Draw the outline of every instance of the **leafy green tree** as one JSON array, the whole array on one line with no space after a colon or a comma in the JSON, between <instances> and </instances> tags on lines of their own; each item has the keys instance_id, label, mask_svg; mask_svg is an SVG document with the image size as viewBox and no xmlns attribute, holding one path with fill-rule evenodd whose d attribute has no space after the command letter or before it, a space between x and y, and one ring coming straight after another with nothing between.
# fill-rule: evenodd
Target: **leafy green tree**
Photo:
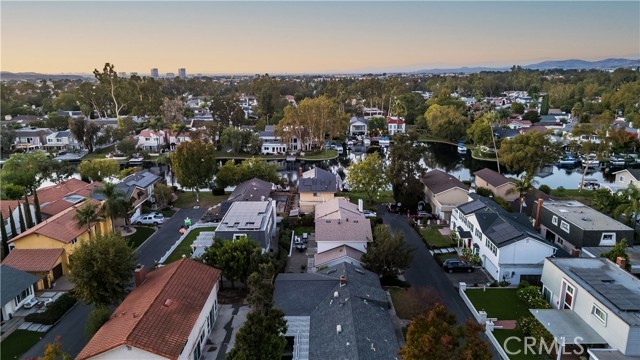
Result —
<instances>
[{"instance_id":1,"label":"leafy green tree","mask_svg":"<svg viewBox=\"0 0 640 360\"><path fill-rule=\"evenodd\" d=\"M623 238L618 242L607 252L601 254L601 256L610 260L615 263L617 262L617 258L622 257L625 261L625 270L630 271L631 269L630 257L627 251L628 244L626 239Z\"/></svg>"},{"instance_id":2,"label":"leafy green tree","mask_svg":"<svg viewBox=\"0 0 640 360\"><path fill-rule=\"evenodd\" d=\"M236 166L234 160L227 160L218 170L216 174L216 180L215 180L217 187L222 188L227 188L225 187L236 185L241 183L240 178L241 178L239 166Z\"/></svg>"},{"instance_id":3,"label":"leafy green tree","mask_svg":"<svg viewBox=\"0 0 640 360\"><path fill-rule=\"evenodd\" d=\"M4 222L0 224L1 240L1 250L2 248L1 260L3 260L7 256L9 252L8 241L9 240L8 236ZM0 218L4 219L4 213L0 212ZM9 213L9 217L13 217L11 213Z\"/></svg>"},{"instance_id":4,"label":"leafy green tree","mask_svg":"<svg viewBox=\"0 0 640 360\"><path fill-rule=\"evenodd\" d=\"M466 131L467 137L469 139L476 145L481 146L491 146L493 141L492 128L492 123L490 117L483 114L483 115L477 118Z\"/></svg>"},{"instance_id":5,"label":"leafy green tree","mask_svg":"<svg viewBox=\"0 0 640 360\"><path fill-rule=\"evenodd\" d=\"M199 203L199 188L207 187L212 180L216 165L214 149L213 145L205 143L199 140L180 143L170 157L172 168L176 175L178 181L183 187L191 188L195 190L197 202Z\"/></svg>"},{"instance_id":6,"label":"leafy green tree","mask_svg":"<svg viewBox=\"0 0 640 360\"><path fill-rule=\"evenodd\" d=\"M424 115L427 123L427 126L431 134L436 137L451 141L457 141L463 138L465 134L465 130L469 125L469 119L461 113L458 107L450 105L431 105Z\"/></svg>"},{"instance_id":7,"label":"leafy green tree","mask_svg":"<svg viewBox=\"0 0 640 360\"><path fill-rule=\"evenodd\" d=\"M510 171L518 172L525 171L531 174L535 173L543 165L556 163L562 156L561 144L553 142L543 133L534 131L524 133L512 139L504 139L501 144L499 151L500 162L508 167Z\"/></svg>"},{"instance_id":8,"label":"leafy green tree","mask_svg":"<svg viewBox=\"0 0 640 360\"><path fill-rule=\"evenodd\" d=\"M112 313L109 307L103 306L97 306L92 308L89 314L85 328L85 332L89 337L93 337L102 326L109 320Z\"/></svg>"},{"instance_id":9,"label":"leafy green tree","mask_svg":"<svg viewBox=\"0 0 640 360\"><path fill-rule=\"evenodd\" d=\"M98 82L98 87L107 94L110 98L114 116L119 119L123 110L129 102L136 98L132 96L131 87L127 79L119 77L114 65L106 62L101 73L97 68L93 72L94 76Z\"/></svg>"},{"instance_id":10,"label":"leafy green tree","mask_svg":"<svg viewBox=\"0 0 640 360\"><path fill-rule=\"evenodd\" d=\"M369 134L374 135L379 135L386 134L387 132L387 123L385 117L379 116L375 116L370 119L367 123L368 130Z\"/></svg>"},{"instance_id":11,"label":"leafy green tree","mask_svg":"<svg viewBox=\"0 0 640 360\"><path fill-rule=\"evenodd\" d=\"M235 165L234 160L228 160L223 166L219 168L216 177L216 185L221 188L238 185L253 178L258 178L265 181L278 184L282 181L278 174L276 165L269 163L265 160L260 158L251 158L244 160L240 165Z\"/></svg>"},{"instance_id":12,"label":"leafy green tree","mask_svg":"<svg viewBox=\"0 0 640 360\"><path fill-rule=\"evenodd\" d=\"M75 138L78 143L83 145L85 141L86 128L88 123L86 119L80 118L72 118L68 120L68 124L71 135Z\"/></svg>"},{"instance_id":13,"label":"leafy green tree","mask_svg":"<svg viewBox=\"0 0 640 360\"><path fill-rule=\"evenodd\" d=\"M463 360L491 360L493 357L489 349L489 344L479 336L484 332L484 327L471 318L467 318L466 324L464 328L464 341L462 345L459 349L459 354L458 359Z\"/></svg>"},{"instance_id":14,"label":"leafy green tree","mask_svg":"<svg viewBox=\"0 0 640 360\"><path fill-rule=\"evenodd\" d=\"M101 209L101 215L111 219L112 229L115 233L116 228L115 225L115 218L127 216L125 205L126 198L124 192L117 188L117 184L104 182L101 186L94 189L94 194L100 195L104 200Z\"/></svg>"},{"instance_id":15,"label":"leafy green tree","mask_svg":"<svg viewBox=\"0 0 640 360\"><path fill-rule=\"evenodd\" d=\"M392 234L386 225L380 224L374 229L374 240L367 245L367 251L362 257L362 261L365 268L378 274L383 277L395 278L402 271L408 267L413 259L413 249L408 246L402 233Z\"/></svg>"},{"instance_id":16,"label":"leafy green tree","mask_svg":"<svg viewBox=\"0 0 640 360\"><path fill-rule=\"evenodd\" d=\"M135 255L134 251L118 233L109 233L84 242L74 251L70 266L70 280L75 286L75 295L82 302L99 306L106 306L115 305L123 299L130 284L135 265L134 261Z\"/></svg>"},{"instance_id":17,"label":"leafy green tree","mask_svg":"<svg viewBox=\"0 0 640 360\"><path fill-rule=\"evenodd\" d=\"M311 143L314 146L322 147L326 136L330 139L342 135L347 126L348 118L343 114L339 113L337 105L334 101L324 96L316 98L307 98L301 101L297 107L290 105L285 108L285 114L283 118L278 124L276 128L276 132L287 144L295 136L301 144Z\"/></svg>"},{"instance_id":18,"label":"leafy green tree","mask_svg":"<svg viewBox=\"0 0 640 360\"><path fill-rule=\"evenodd\" d=\"M157 183L154 188L154 197L156 204L159 209L162 209L169 205L172 199L173 192L171 188L166 185L161 183Z\"/></svg>"},{"instance_id":19,"label":"leafy green tree","mask_svg":"<svg viewBox=\"0 0 640 360\"><path fill-rule=\"evenodd\" d=\"M522 213L522 209L525 203L525 197L528 192L532 189L537 182L533 178L533 173L525 172L521 177L512 181L514 187L508 189L507 194L511 194L515 193L519 194L520 204L520 213Z\"/></svg>"},{"instance_id":20,"label":"leafy green tree","mask_svg":"<svg viewBox=\"0 0 640 360\"><path fill-rule=\"evenodd\" d=\"M15 130L5 126L2 126L1 133L2 131L2 135L0 138L0 151L4 154L5 154L10 152L14 143L16 137L15 132Z\"/></svg>"},{"instance_id":21,"label":"leafy green tree","mask_svg":"<svg viewBox=\"0 0 640 360\"><path fill-rule=\"evenodd\" d=\"M77 226L80 227L87 226L87 231L91 240L92 236L92 225L99 221L98 206L97 204L89 201L87 201L83 206L77 209L74 218L77 222Z\"/></svg>"},{"instance_id":22,"label":"leafy green tree","mask_svg":"<svg viewBox=\"0 0 640 360\"><path fill-rule=\"evenodd\" d=\"M548 115L550 106L549 101L549 95L544 95L542 100L541 105L540 115Z\"/></svg>"},{"instance_id":23,"label":"leafy green tree","mask_svg":"<svg viewBox=\"0 0 640 360\"><path fill-rule=\"evenodd\" d=\"M617 195L612 193L607 189L599 189L593 191L593 195L591 205L592 208L604 214L611 216L616 208L622 203L619 201L623 199Z\"/></svg>"},{"instance_id":24,"label":"leafy green tree","mask_svg":"<svg viewBox=\"0 0 640 360\"><path fill-rule=\"evenodd\" d=\"M511 104L511 110L513 114L524 114L525 110L525 108L523 104L518 102L514 102L512 103Z\"/></svg>"},{"instance_id":25,"label":"leafy green tree","mask_svg":"<svg viewBox=\"0 0 640 360\"><path fill-rule=\"evenodd\" d=\"M617 206L613 213L614 217L617 219L622 216L624 219L624 221L628 226L633 227L634 222L636 216L640 214L640 188L634 185L635 184L630 184L628 187L618 194L620 201L620 205Z\"/></svg>"},{"instance_id":26,"label":"leafy green tree","mask_svg":"<svg viewBox=\"0 0 640 360\"><path fill-rule=\"evenodd\" d=\"M93 181L103 181L103 179L112 177L117 176L120 170L120 167L117 161L112 159L97 159L93 160L86 160L82 161L78 167L78 171L83 178L87 178Z\"/></svg>"},{"instance_id":27,"label":"leafy green tree","mask_svg":"<svg viewBox=\"0 0 640 360\"><path fill-rule=\"evenodd\" d=\"M419 201L423 192L423 186L418 176L424 171L419 162L421 158L421 151L413 146L413 142L417 139L414 133L409 134L396 134L394 144L390 147L389 166L387 170L387 175L392 187L394 199L403 206L409 209L416 209Z\"/></svg>"},{"instance_id":28,"label":"leafy green tree","mask_svg":"<svg viewBox=\"0 0 640 360\"><path fill-rule=\"evenodd\" d=\"M219 95L212 98L209 108L214 119L220 122L224 129L228 126L235 127L241 125L245 119L244 117L244 113L235 94L231 94L227 95ZM259 108L262 105L258 104Z\"/></svg>"},{"instance_id":29,"label":"leafy green tree","mask_svg":"<svg viewBox=\"0 0 640 360\"><path fill-rule=\"evenodd\" d=\"M48 119L46 121L46 126L51 129L54 129L58 131L61 131L69 129L69 118L68 116L58 115L57 113L53 112L47 115Z\"/></svg>"},{"instance_id":30,"label":"leafy green tree","mask_svg":"<svg viewBox=\"0 0 640 360\"><path fill-rule=\"evenodd\" d=\"M377 152L375 152L359 162L351 164L348 168L348 173L347 180L352 191L362 192L367 196L369 203L371 203L375 195L387 186L388 182L383 161Z\"/></svg>"},{"instance_id":31,"label":"leafy green tree","mask_svg":"<svg viewBox=\"0 0 640 360\"><path fill-rule=\"evenodd\" d=\"M528 110L522 117L523 120L527 120L532 122L533 123L539 122L541 118L537 111L538 110Z\"/></svg>"},{"instance_id":32,"label":"leafy green tree","mask_svg":"<svg viewBox=\"0 0 640 360\"><path fill-rule=\"evenodd\" d=\"M137 142L134 138L128 137L116 143L116 148L118 151L126 156L132 156L135 152L136 154L137 146Z\"/></svg>"},{"instance_id":33,"label":"leafy green tree","mask_svg":"<svg viewBox=\"0 0 640 360\"><path fill-rule=\"evenodd\" d=\"M260 247L256 242L245 236L232 241L216 240L212 246L208 248L203 257L204 263L222 270L224 277L231 281L233 289L236 279L242 282L246 282L253 269L252 264L252 257L256 257L256 253L260 253Z\"/></svg>"},{"instance_id":34,"label":"leafy green tree","mask_svg":"<svg viewBox=\"0 0 640 360\"><path fill-rule=\"evenodd\" d=\"M5 200L17 200L21 198L25 192L24 187L4 182L0 187L0 199Z\"/></svg>"},{"instance_id":35,"label":"leafy green tree","mask_svg":"<svg viewBox=\"0 0 640 360\"><path fill-rule=\"evenodd\" d=\"M251 131L244 131L234 127L226 127L222 133L220 140L221 145L226 148L231 148L233 152L238 153L246 152L247 153L256 153L260 146L259 144L256 150L256 144L260 142L259 135Z\"/></svg>"},{"instance_id":36,"label":"leafy green tree","mask_svg":"<svg viewBox=\"0 0 640 360\"><path fill-rule=\"evenodd\" d=\"M63 351L63 347L60 336L57 336L54 343L50 343L45 345L44 357L39 357L38 360L71 360L74 358L68 354Z\"/></svg>"},{"instance_id":37,"label":"leafy green tree","mask_svg":"<svg viewBox=\"0 0 640 360\"><path fill-rule=\"evenodd\" d=\"M460 332L456 324L455 316L447 311L443 305L437 304L429 313L418 316L408 327L405 346L400 349L399 354L405 360L420 360L424 359L437 360L448 360L456 358L455 351L459 345Z\"/></svg>"}]
</instances>

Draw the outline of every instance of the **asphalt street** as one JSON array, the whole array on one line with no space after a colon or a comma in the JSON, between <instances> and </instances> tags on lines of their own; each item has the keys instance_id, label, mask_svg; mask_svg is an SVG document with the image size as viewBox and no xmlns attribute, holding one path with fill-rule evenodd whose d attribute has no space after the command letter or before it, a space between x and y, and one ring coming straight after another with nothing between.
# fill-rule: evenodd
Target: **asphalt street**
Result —
<instances>
[{"instance_id":1,"label":"asphalt street","mask_svg":"<svg viewBox=\"0 0 640 360\"><path fill-rule=\"evenodd\" d=\"M70 310L60 321L57 325L50 329L42 339L21 357L21 359L33 359L43 355L45 345L49 343L53 343L59 335L63 345L63 350L74 358L84 347L90 339L85 334L85 327L91 306L78 303L75 307ZM194 223L199 220L204 213L206 209L181 209L169 219L141 246L137 250L137 263L142 264L148 269L152 268L157 260L161 258L171 247L179 237L179 230L186 217L191 218Z\"/></svg>"}]
</instances>

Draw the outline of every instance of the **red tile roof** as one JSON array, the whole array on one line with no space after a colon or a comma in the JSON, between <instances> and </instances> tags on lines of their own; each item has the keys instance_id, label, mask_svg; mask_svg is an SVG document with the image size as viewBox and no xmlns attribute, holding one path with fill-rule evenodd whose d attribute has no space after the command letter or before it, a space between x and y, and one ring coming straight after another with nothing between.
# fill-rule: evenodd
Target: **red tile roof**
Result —
<instances>
[{"instance_id":1,"label":"red tile roof","mask_svg":"<svg viewBox=\"0 0 640 360\"><path fill-rule=\"evenodd\" d=\"M3 200L1 201L0 202L0 210L2 214L2 220L8 219L10 212L9 208L11 211L15 210L19 203L19 200Z\"/></svg>"},{"instance_id":2,"label":"red tile roof","mask_svg":"<svg viewBox=\"0 0 640 360\"><path fill-rule=\"evenodd\" d=\"M4 260L2 264L27 272L47 272L52 269L60 257L64 250L61 248L57 249L13 249Z\"/></svg>"},{"instance_id":3,"label":"red tile roof","mask_svg":"<svg viewBox=\"0 0 640 360\"><path fill-rule=\"evenodd\" d=\"M403 124L405 123L403 119L399 118L387 117L386 119L388 124Z\"/></svg>"},{"instance_id":4,"label":"red tile roof","mask_svg":"<svg viewBox=\"0 0 640 360\"><path fill-rule=\"evenodd\" d=\"M209 295L220 278L221 271L190 259L183 259L149 273L144 283L132 291L81 352L76 359L87 359L123 345L135 347L169 359L177 359L181 353Z\"/></svg>"},{"instance_id":5,"label":"red tile roof","mask_svg":"<svg viewBox=\"0 0 640 360\"><path fill-rule=\"evenodd\" d=\"M100 182L87 183L78 179L72 178L60 184L51 186L38 190L38 196L42 213L49 216L52 216L74 205L73 202L65 200L65 197L73 195L78 195L86 198L90 197L94 189L102 185ZM30 202L33 203L33 197L31 197Z\"/></svg>"},{"instance_id":6,"label":"red tile roof","mask_svg":"<svg viewBox=\"0 0 640 360\"><path fill-rule=\"evenodd\" d=\"M81 208L86 201L88 201L98 204L100 204L100 202L96 200L90 199L69 208L40 223L17 236L9 240L9 242L14 242L31 234L39 234L59 241L63 243L69 243L87 230L87 225L80 227L78 226L78 222L74 218L77 208Z\"/></svg>"}]
</instances>

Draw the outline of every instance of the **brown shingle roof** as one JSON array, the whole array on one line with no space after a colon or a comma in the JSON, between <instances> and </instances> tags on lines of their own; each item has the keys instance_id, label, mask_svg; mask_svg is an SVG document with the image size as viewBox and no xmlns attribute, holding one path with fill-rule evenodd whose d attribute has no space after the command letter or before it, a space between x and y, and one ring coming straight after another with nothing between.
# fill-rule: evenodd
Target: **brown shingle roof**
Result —
<instances>
[{"instance_id":1,"label":"brown shingle roof","mask_svg":"<svg viewBox=\"0 0 640 360\"><path fill-rule=\"evenodd\" d=\"M98 204L100 204L99 201L90 199L71 207L59 213L15 237L9 240L9 242L14 242L31 234L39 234L59 241L65 243L69 243L74 239L85 232L87 228L86 225L79 228L78 223L74 218L77 208L81 208L88 201Z\"/></svg>"},{"instance_id":2,"label":"brown shingle roof","mask_svg":"<svg viewBox=\"0 0 640 360\"><path fill-rule=\"evenodd\" d=\"M123 345L135 347L169 359L177 359L181 353L209 295L220 278L221 271L190 259L183 259L149 273L144 283L132 291L81 352L76 359L86 359Z\"/></svg>"},{"instance_id":3,"label":"brown shingle roof","mask_svg":"<svg viewBox=\"0 0 640 360\"><path fill-rule=\"evenodd\" d=\"M328 241L371 241L373 238L369 219L341 220L331 219L333 220L324 219L316 220L315 229L315 238L317 242Z\"/></svg>"},{"instance_id":4,"label":"brown shingle roof","mask_svg":"<svg viewBox=\"0 0 640 360\"><path fill-rule=\"evenodd\" d=\"M435 169L428 172L423 176L421 180L424 185L434 194L438 194L456 187L460 188L463 190L468 190L469 187L456 178L440 170Z\"/></svg>"},{"instance_id":5,"label":"brown shingle roof","mask_svg":"<svg viewBox=\"0 0 640 360\"><path fill-rule=\"evenodd\" d=\"M359 262L361 258L364 253L350 246L346 245L344 245L319 253L314 256L314 262L315 266L321 266L331 261L338 259L342 257L348 257L355 260Z\"/></svg>"},{"instance_id":6,"label":"brown shingle roof","mask_svg":"<svg viewBox=\"0 0 640 360\"><path fill-rule=\"evenodd\" d=\"M504 176L493 170L488 168L484 168L477 171L473 174L479 177L484 180L489 184L495 187L498 187L511 182L510 180Z\"/></svg>"},{"instance_id":7,"label":"brown shingle roof","mask_svg":"<svg viewBox=\"0 0 640 360\"><path fill-rule=\"evenodd\" d=\"M16 269L28 272L46 272L52 269L64 250L61 248L57 249L13 249L4 260L2 264L10 266Z\"/></svg>"},{"instance_id":8,"label":"brown shingle roof","mask_svg":"<svg viewBox=\"0 0 640 360\"><path fill-rule=\"evenodd\" d=\"M342 219L344 220L348 218L355 219L363 219L365 218L363 214L359 212L357 205L350 202L346 199L342 197L338 197L326 202L317 204L315 207L315 219Z\"/></svg>"}]
</instances>

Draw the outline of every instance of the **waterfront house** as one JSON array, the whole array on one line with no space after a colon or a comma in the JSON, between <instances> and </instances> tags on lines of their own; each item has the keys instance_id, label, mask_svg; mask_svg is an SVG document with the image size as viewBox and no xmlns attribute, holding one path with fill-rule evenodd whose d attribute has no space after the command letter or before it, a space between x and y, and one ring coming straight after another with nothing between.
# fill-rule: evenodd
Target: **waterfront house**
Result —
<instances>
[{"instance_id":1,"label":"waterfront house","mask_svg":"<svg viewBox=\"0 0 640 360\"><path fill-rule=\"evenodd\" d=\"M42 149L47 142L47 137L53 133L50 129L46 128L23 128L15 131L14 149L27 151L37 149Z\"/></svg>"},{"instance_id":2,"label":"waterfront house","mask_svg":"<svg viewBox=\"0 0 640 360\"><path fill-rule=\"evenodd\" d=\"M272 244L276 237L277 226L276 221L276 205L274 200L268 200L264 201L234 201L224 215L219 225L216 230L216 237L223 240L234 240L246 236L258 243L264 252L270 251L273 245L277 246L277 243Z\"/></svg>"},{"instance_id":3,"label":"waterfront house","mask_svg":"<svg viewBox=\"0 0 640 360\"><path fill-rule=\"evenodd\" d=\"M440 170L435 169L426 173L421 179L424 186L424 201L430 204L432 213L436 215L441 219L448 220L451 216L451 212L455 207L468 202L468 193L469 187L456 178Z\"/></svg>"},{"instance_id":4,"label":"waterfront house","mask_svg":"<svg viewBox=\"0 0 640 360\"><path fill-rule=\"evenodd\" d=\"M405 122L403 118L392 116L387 116L386 118L387 126L387 130L389 135L392 136L396 133L404 133L405 131Z\"/></svg>"},{"instance_id":5,"label":"waterfront house","mask_svg":"<svg viewBox=\"0 0 640 360\"><path fill-rule=\"evenodd\" d=\"M43 146L48 149L63 150L69 150L73 151L80 150L82 146L73 136L69 130L59 131L53 133L46 136L46 144Z\"/></svg>"},{"instance_id":6,"label":"waterfront house","mask_svg":"<svg viewBox=\"0 0 640 360\"><path fill-rule=\"evenodd\" d=\"M474 173L476 187L480 188L481 187L491 190L494 196L500 197L508 201L513 201L519 198L519 194L515 189L514 183L509 179L503 175L489 168L484 168Z\"/></svg>"},{"instance_id":7,"label":"waterfront house","mask_svg":"<svg viewBox=\"0 0 640 360\"><path fill-rule=\"evenodd\" d=\"M142 150L153 152L159 152L163 147L167 145L167 137L164 130L157 131L149 129L145 129L140 132L136 137L138 141L136 147Z\"/></svg>"},{"instance_id":8,"label":"waterfront house","mask_svg":"<svg viewBox=\"0 0 640 360\"><path fill-rule=\"evenodd\" d=\"M339 188L338 175L323 169L315 167L313 169L303 172L301 177L299 177L298 182L297 189L300 195L300 211L304 213L310 213L314 211L317 204L332 200Z\"/></svg>"},{"instance_id":9,"label":"waterfront house","mask_svg":"<svg viewBox=\"0 0 640 360\"><path fill-rule=\"evenodd\" d=\"M640 169L628 168L630 169L625 169L614 172L615 180L614 184L618 187L625 188L632 184L639 188L640 188Z\"/></svg>"},{"instance_id":10,"label":"waterfront house","mask_svg":"<svg viewBox=\"0 0 640 360\"><path fill-rule=\"evenodd\" d=\"M349 135L350 137L359 136L363 136L367 134L368 134L368 119L367 119L363 117L355 117L355 116L350 119L349 131Z\"/></svg>"}]
</instances>

